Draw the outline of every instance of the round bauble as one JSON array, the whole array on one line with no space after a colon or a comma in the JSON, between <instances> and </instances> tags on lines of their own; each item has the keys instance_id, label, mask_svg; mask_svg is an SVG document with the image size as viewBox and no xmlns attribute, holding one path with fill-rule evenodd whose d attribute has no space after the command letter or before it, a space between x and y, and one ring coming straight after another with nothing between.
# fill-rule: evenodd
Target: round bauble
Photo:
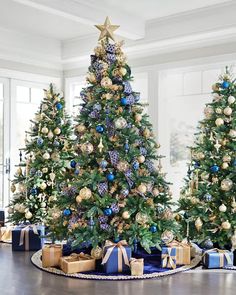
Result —
<instances>
[{"instance_id":1,"label":"round bauble","mask_svg":"<svg viewBox=\"0 0 236 295\"><path fill-rule=\"evenodd\" d=\"M50 130L48 133L47 138L48 136L49 140L53 139L54 135L52 131Z\"/></svg>"},{"instance_id":2,"label":"round bauble","mask_svg":"<svg viewBox=\"0 0 236 295\"><path fill-rule=\"evenodd\" d=\"M95 259L97 260L102 258L103 254L103 249L101 247L97 246L91 250L91 256Z\"/></svg>"},{"instance_id":3,"label":"round bauble","mask_svg":"<svg viewBox=\"0 0 236 295\"><path fill-rule=\"evenodd\" d=\"M61 216L61 212L58 210L54 210L51 214L53 219L55 220L60 218Z\"/></svg>"},{"instance_id":4,"label":"round bauble","mask_svg":"<svg viewBox=\"0 0 236 295\"><path fill-rule=\"evenodd\" d=\"M221 167L223 168L221 169L227 169L229 166L230 165L226 162L224 162Z\"/></svg>"},{"instance_id":5,"label":"round bauble","mask_svg":"<svg viewBox=\"0 0 236 295\"><path fill-rule=\"evenodd\" d=\"M48 129L45 125L41 130L41 131L43 134L47 134L49 130Z\"/></svg>"},{"instance_id":6,"label":"round bauble","mask_svg":"<svg viewBox=\"0 0 236 295\"><path fill-rule=\"evenodd\" d=\"M218 165L214 164L214 165L210 167L211 172L213 173L217 173L220 169L220 167Z\"/></svg>"},{"instance_id":7,"label":"round bauble","mask_svg":"<svg viewBox=\"0 0 236 295\"><path fill-rule=\"evenodd\" d=\"M223 162L229 162L227 163L231 162L231 156L227 155L223 156Z\"/></svg>"},{"instance_id":8,"label":"round bauble","mask_svg":"<svg viewBox=\"0 0 236 295\"><path fill-rule=\"evenodd\" d=\"M135 117L135 122L137 122L137 123L141 121L142 119L142 115L140 114L136 114Z\"/></svg>"},{"instance_id":9,"label":"round bauble","mask_svg":"<svg viewBox=\"0 0 236 295\"><path fill-rule=\"evenodd\" d=\"M147 188L145 184L140 184L137 188L138 192L144 194L147 192Z\"/></svg>"},{"instance_id":10,"label":"round bauble","mask_svg":"<svg viewBox=\"0 0 236 295\"><path fill-rule=\"evenodd\" d=\"M12 214L14 211L15 210L11 207L7 207L9 208L7 210L8 214Z\"/></svg>"},{"instance_id":11,"label":"round bauble","mask_svg":"<svg viewBox=\"0 0 236 295\"><path fill-rule=\"evenodd\" d=\"M83 125L81 124L76 126L76 131L80 133L84 132L86 129L87 128Z\"/></svg>"},{"instance_id":12,"label":"round bauble","mask_svg":"<svg viewBox=\"0 0 236 295\"><path fill-rule=\"evenodd\" d=\"M128 103L128 101L126 97L122 97L120 100L120 102L122 106L126 106Z\"/></svg>"},{"instance_id":13,"label":"round bauble","mask_svg":"<svg viewBox=\"0 0 236 295\"><path fill-rule=\"evenodd\" d=\"M218 107L218 108L215 109L215 112L218 114L222 114L222 109Z\"/></svg>"},{"instance_id":14,"label":"round bauble","mask_svg":"<svg viewBox=\"0 0 236 295\"><path fill-rule=\"evenodd\" d=\"M75 168L77 163L76 162L75 160L71 160L70 162L70 166L71 168Z\"/></svg>"},{"instance_id":15,"label":"round bauble","mask_svg":"<svg viewBox=\"0 0 236 295\"><path fill-rule=\"evenodd\" d=\"M212 90L214 91L218 91L219 89L219 85L217 83L212 85Z\"/></svg>"},{"instance_id":16,"label":"round bauble","mask_svg":"<svg viewBox=\"0 0 236 295\"><path fill-rule=\"evenodd\" d=\"M203 225L203 223L200 217L198 217L195 222L195 226L198 232L199 231L200 231Z\"/></svg>"},{"instance_id":17,"label":"round bauble","mask_svg":"<svg viewBox=\"0 0 236 295\"><path fill-rule=\"evenodd\" d=\"M213 108L211 106L207 106L206 108L205 106L204 113L206 118L209 119L210 119L212 115L214 112Z\"/></svg>"},{"instance_id":18,"label":"round bauble","mask_svg":"<svg viewBox=\"0 0 236 295\"><path fill-rule=\"evenodd\" d=\"M129 189L122 189L121 192L122 197L127 197L129 194Z\"/></svg>"},{"instance_id":19,"label":"round bauble","mask_svg":"<svg viewBox=\"0 0 236 295\"><path fill-rule=\"evenodd\" d=\"M130 217L130 213L128 211L124 211L122 214L122 218L125 219L129 219Z\"/></svg>"},{"instance_id":20,"label":"round bauble","mask_svg":"<svg viewBox=\"0 0 236 295\"><path fill-rule=\"evenodd\" d=\"M106 210L105 208L103 212L105 216L111 216L112 214L112 209L110 208L106 208Z\"/></svg>"},{"instance_id":21,"label":"round bauble","mask_svg":"<svg viewBox=\"0 0 236 295\"><path fill-rule=\"evenodd\" d=\"M81 199L83 198L79 195L76 196L76 201L78 204L82 202L83 199Z\"/></svg>"},{"instance_id":22,"label":"round bauble","mask_svg":"<svg viewBox=\"0 0 236 295\"><path fill-rule=\"evenodd\" d=\"M158 188L156 187L154 187L152 191L152 192L155 197L159 195L159 193L160 193Z\"/></svg>"},{"instance_id":23,"label":"round bauble","mask_svg":"<svg viewBox=\"0 0 236 295\"><path fill-rule=\"evenodd\" d=\"M228 81L223 81L221 85L221 88L225 89L229 88L230 84Z\"/></svg>"},{"instance_id":24,"label":"round bauble","mask_svg":"<svg viewBox=\"0 0 236 295\"><path fill-rule=\"evenodd\" d=\"M42 168L42 172L45 173L49 172L48 171L48 168L46 167L44 168Z\"/></svg>"},{"instance_id":25,"label":"round bauble","mask_svg":"<svg viewBox=\"0 0 236 295\"><path fill-rule=\"evenodd\" d=\"M144 163L145 161L145 157L142 155L140 155L140 157L139 155L137 159L139 163Z\"/></svg>"},{"instance_id":26,"label":"round bauble","mask_svg":"<svg viewBox=\"0 0 236 295\"><path fill-rule=\"evenodd\" d=\"M83 153L90 154L93 152L94 148L92 144L88 142L87 142L83 144L81 144L80 148Z\"/></svg>"},{"instance_id":27,"label":"round bauble","mask_svg":"<svg viewBox=\"0 0 236 295\"><path fill-rule=\"evenodd\" d=\"M47 184L44 182L43 181L40 185L40 187L43 191L44 190L47 188Z\"/></svg>"},{"instance_id":28,"label":"round bauble","mask_svg":"<svg viewBox=\"0 0 236 295\"><path fill-rule=\"evenodd\" d=\"M236 130L232 129L229 131L229 136L232 138L236 138Z\"/></svg>"},{"instance_id":29,"label":"round bauble","mask_svg":"<svg viewBox=\"0 0 236 295\"><path fill-rule=\"evenodd\" d=\"M143 131L143 135L145 138L149 138L151 134L150 130L147 128L146 127Z\"/></svg>"},{"instance_id":30,"label":"round bauble","mask_svg":"<svg viewBox=\"0 0 236 295\"><path fill-rule=\"evenodd\" d=\"M37 137L37 144L38 146L42 146L42 145L44 141L40 136L38 139Z\"/></svg>"},{"instance_id":31,"label":"round bauble","mask_svg":"<svg viewBox=\"0 0 236 295\"><path fill-rule=\"evenodd\" d=\"M205 240L203 243L203 247L207 249L210 249L214 247L212 246L214 246L212 241L209 239Z\"/></svg>"},{"instance_id":32,"label":"round bauble","mask_svg":"<svg viewBox=\"0 0 236 295\"><path fill-rule=\"evenodd\" d=\"M46 151L43 155L43 157L46 161L47 160L50 158L50 154L47 152Z\"/></svg>"},{"instance_id":33,"label":"round bauble","mask_svg":"<svg viewBox=\"0 0 236 295\"><path fill-rule=\"evenodd\" d=\"M80 190L79 194L82 198L83 199L87 199L91 198L92 194L92 192L89 188L85 187Z\"/></svg>"},{"instance_id":34,"label":"round bauble","mask_svg":"<svg viewBox=\"0 0 236 295\"><path fill-rule=\"evenodd\" d=\"M61 133L61 129L57 127L54 129L54 134L59 135Z\"/></svg>"},{"instance_id":35,"label":"round bauble","mask_svg":"<svg viewBox=\"0 0 236 295\"><path fill-rule=\"evenodd\" d=\"M25 218L29 220L30 219L34 216L33 215L30 211L27 211L25 214Z\"/></svg>"},{"instance_id":36,"label":"round bauble","mask_svg":"<svg viewBox=\"0 0 236 295\"><path fill-rule=\"evenodd\" d=\"M117 165L117 169L121 172L124 172L128 170L129 166L128 162L123 160L119 161Z\"/></svg>"},{"instance_id":37,"label":"round bauble","mask_svg":"<svg viewBox=\"0 0 236 295\"><path fill-rule=\"evenodd\" d=\"M109 88L112 84L112 80L108 77L104 77L101 81L101 86L105 88Z\"/></svg>"},{"instance_id":38,"label":"round bauble","mask_svg":"<svg viewBox=\"0 0 236 295\"><path fill-rule=\"evenodd\" d=\"M205 157L204 153L203 152L199 152L195 154L195 158L198 160L204 159Z\"/></svg>"},{"instance_id":39,"label":"round bauble","mask_svg":"<svg viewBox=\"0 0 236 295\"><path fill-rule=\"evenodd\" d=\"M223 204L222 203L219 207L219 211L222 212L226 212L227 211L227 207Z\"/></svg>"},{"instance_id":40,"label":"round bauble","mask_svg":"<svg viewBox=\"0 0 236 295\"><path fill-rule=\"evenodd\" d=\"M161 240L166 244L168 244L172 242L174 238L173 232L168 230L165 230L161 235Z\"/></svg>"},{"instance_id":41,"label":"round bauble","mask_svg":"<svg viewBox=\"0 0 236 295\"><path fill-rule=\"evenodd\" d=\"M225 115L230 116L231 115L233 110L231 109L233 108L227 107L226 107L223 112L224 112Z\"/></svg>"},{"instance_id":42,"label":"round bauble","mask_svg":"<svg viewBox=\"0 0 236 295\"><path fill-rule=\"evenodd\" d=\"M59 102L57 103L56 104L56 108L58 111L62 109L63 107L63 105Z\"/></svg>"},{"instance_id":43,"label":"round bauble","mask_svg":"<svg viewBox=\"0 0 236 295\"><path fill-rule=\"evenodd\" d=\"M91 83L95 83L96 81L96 77L94 73L89 73L87 76L87 80Z\"/></svg>"},{"instance_id":44,"label":"round bauble","mask_svg":"<svg viewBox=\"0 0 236 295\"><path fill-rule=\"evenodd\" d=\"M71 215L72 213L71 209L67 209L69 208L65 209L64 208L63 214L66 218L67 217Z\"/></svg>"},{"instance_id":45,"label":"round bauble","mask_svg":"<svg viewBox=\"0 0 236 295\"><path fill-rule=\"evenodd\" d=\"M235 97L233 96L229 96L228 98L228 102L229 104L233 104L235 101Z\"/></svg>"},{"instance_id":46,"label":"round bauble","mask_svg":"<svg viewBox=\"0 0 236 295\"><path fill-rule=\"evenodd\" d=\"M115 178L114 174L111 172L109 172L106 177L109 182L113 182Z\"/></svg>"},{"instance_id":47,"label":"round bauble","mask_svg":"<svg viewBox=\"0 0 236 295\"><path fill-rule=\"evenodd\" d=\"M231 225L228 220L223 222L222 223L221 225L222 229L227 230L229 230L231 227Z\"/></svg>"},{"instance_id":48,"label":"round bauble","mask_svg":"<svg viewBox=\"0 0 236 295\"><path fill-rule=\"evenodd\" d=\"M102 169L106 169L106 168L108 164L109 163L105 160L102 160L99 164L99 165Z\"/></svg>"},{"instance_id":49,"label":"round bauble","mask_svg":"<svg viewBox=\"0 0 236 295\"><path fill-rule=\"evenodd\" d=\"M219 126L217 127L224 125L224 120L221 118L217 118L215 121L216 126Z\"/></svg>"},{"instance_id":50,"label":"round bauble","mask_svg":"<svg viewBox=\"0 0 236 295\"><path fill-rule=\"evenodd\" d=\"M153 233L157 232L157 226L155 225L151 225L150 228L150 232Z\"/></svg>"},{"instance_id":51,"label":"round bauble","mask_svg":"<svg viewBox=\"0 0 236 295\"><path fill-rule=\"evenodd\" d=\"M228 191L232 188L233 184L232 180L231 179L227 179L227 178L221 181L221 189L224 191Z\"/></svg>"},{"instance_id":52,"label":"round bauble","mask_svg":"<svg viewBox=\"0 0 236 295\"><path fill-rule=\"evenodd\" d=\"M210 202L212 199L212 195L208 193L207 192L204 196L205 201Z\"/></svg>"},{"instance_id":53,"label":"round bauble","mask_svg":"<svg viewBox=\"0 0 236 295\"><path fill-rule=\"evenodd\" d=\"M123 76L124 76L128 73L127 72L126 68L123 67L119 69L119 73Z\"/></svg>"},{"instance_id":54,"label":"round bauble","mask_svg":"<svg viewBox=\"0 0 236 295\"><path fill-rule=\"evenodd\" d=\"M147 223L149 219L149 218L147 214L142 212L138 212L135 217L136 222L139 224L143 225Z\"/></svg>"},{"instance_id":55,"label":"round bauble","mask_svg":"<svg viewBox=\"0 0 236 295\"><path fill-rule=\"evenodd\" d=\"M204 172L202 172L200 176L202 180L208 180L209 178L209 172L208 174L205 170Z\"/></svg>"},{"instance_id":56,"label":"round bauble","mask_svg":"<svg viewBox=\"0 0 236 295\"><path fill-rule=\"evenodd\" d=\"M46 208L47 206L46 202L41 202L40 206L42 207L40 208Z\"/></svg>"},{"instance_id":57,"label":"round bauble","mask_svg":"<svg viewBox=\"0 0 236 295\"><path fill-rule=\"evenodd\" d=\"M51 154L51 159L54 161L59 161L60 159L60 154L56 152Z\"/></svg>"},{"instance_id":58,"label":"round bauble","mask_svg":"<svg viewBox=\"0 0 236 295\"><path fill-rule=\"evenodd\" d=\"M119 118L114 121L115 128L118 129L122 129L126 127L127 125L127 121L122 117Z\"/></svg>"},{"instance_id":59,"label":"round bauble","mask_svg":"<svg viewBox=\"0 0 236 295\"><path fill-rule=\"evenodd\" d=\"M30 190L30 194L34 196L38 194L38 192L37 188L33 188Z\"/></svg>"},{"instance_id":60,"label":"round bauble","mask_svg":"<svg viewBox=\"0 0 236 295\"><path fill-rule=\"evenodd\" d=\"M26 207L22 204L20 204L19 209L18 208L19 213L25 213L26 209Z\"/></svg>"},{"instance_id":61,"label":"round bauble","mask_svg":"<svg viewBox=\"0 0 236 295\"><path fill-rule=\"evenodd\" d=\"M103 133L104 131L104 127L101 125L97 125L96 130L98 133Z\"/></svg>"},{"instance_id":62,"label":"round bauble","mask_svg":"<svg viewBox=\"0 0 236 295\"><path fill-rule=\"evenodd\" d=\"M138 161L134 161L132 164L132 166L134 170L138 170L139 168L139 162Z\"/></svg>"}]
</instances>

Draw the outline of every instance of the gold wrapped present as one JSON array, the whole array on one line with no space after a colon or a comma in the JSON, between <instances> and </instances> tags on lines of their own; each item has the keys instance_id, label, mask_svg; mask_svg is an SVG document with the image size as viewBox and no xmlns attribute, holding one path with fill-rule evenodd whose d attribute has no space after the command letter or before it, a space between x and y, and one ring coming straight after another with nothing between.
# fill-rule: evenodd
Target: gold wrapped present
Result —
<instances>
[{"instance_id":1,"label":"gold wrapped present","mask_svg":"<svg viewBox=\"0 0 236 295\"><path fill-rule=\"evenodd\" d=\"M139 276L143 275L144 267L144 259L142 258L138 259L134 258L131 258L130 263L131 275L134 276Z\"/></svg>"},{"instance_id":2,"label":"gold wrapped present","mask_svg":"<svg viewBox=\"0 0 236 295\"><path fill-rule=\"evenodd\" d=\"M168 246L177 248L176 249L176 265L187 265L191 264L191 248L189 244L181 242L175 240L168 244Z\"/></svg>"},{"instance_id":3,"label":"gold wrapped present","mask_svg":"<svg viewBox=\"0 0 236 295\"><path fill-rule=\"evenodd\" d=\"M95 259L93 259L90 255L82 253L78 254L72 253L71 255L66 257L62 257L60 260L60 266L63 272L70 274L72 273L76 273L90 271L95 270Z\"/></svg>"},{"instance_id":4,"label":"gold wrapped present","mask_svg":"<svg viewBox=\"0 0 236 295\"><path fill-rule=\"evenodd\" d=\"M62 246L60 245L53 244L51 245L47 245L43 247L42 252L42 265L44 268L49 267L53 267L60 266L60 260L62 256Z\"/></svg>"},{"instance_id":5,"label":"gold wrapped present","mask_svg":"<svg viewBox=\"0 0 236 295\"><path fill-rule=\"evenodd\" d=\"M12 240L12 229L15 227L11 226L7 226L9 227L0 227L0 241L2 242L6 242L10 243Z\"/></svg>"}]
</instances>

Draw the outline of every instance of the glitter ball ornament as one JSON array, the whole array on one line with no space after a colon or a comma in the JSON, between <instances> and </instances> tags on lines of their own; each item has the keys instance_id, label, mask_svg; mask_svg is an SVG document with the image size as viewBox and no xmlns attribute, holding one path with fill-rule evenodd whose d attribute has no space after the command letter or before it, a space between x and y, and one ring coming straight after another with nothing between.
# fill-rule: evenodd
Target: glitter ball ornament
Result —
<instances>
[{"instance_id":1,"label":"glitter ball ornament","mask_svg":"<svg viewBox=\"0 0 236 295\"><path fill-rule=\"evenodd\" d=\"M87 128L83 125L81 124L76 126L76 131L80 133L84 132L86 129Z\"/></svg>"},{"instance_id":2,"label":"glitter ball ornament","mask_svg":"<svg viewBox=\"0 0 236 295\"><path fill-rule=\"evenodd\" d=\"M59 135L61 133L61 129L57 127L54 129L54 134Z\"/></svg>"},{"instance_id":3,"label":"glitter ball ornament","mask_svg":"<svg viewBox=\"0 0 236 295\"><path fill-rule=\"evenodd\" d=\"M62 104L58 102L57 104L56 102L56 107L58 111L62 109L63 108Z\"/></svg>"},{"instance_id":4,"label":"glitter ball ornament","mask_svg":"<svg viewBox=\"0 0 236 295\"><path fill-rule=\"evenodd\" d=\"M104 77L101 81L101 86L105 88L109 88L112 84L112 80L108 77Z\"/></svg>"},{"instance_id":5,"label":"glitter ball ornament","mask_svg":"<svg viewBox=\"0 0 236 295\"><path fill-rule=\"evenodd\" d=\"M203 223L200 217L198 217L195 222L195 226L198 232L199 231L202 229Z\"/></svg>"},{"instance_id":6,"label":"glitter ball ornament","mask_svg":"<svg viewBox=\"0 0 236 295\"><path fill-rule=\"evenodd\" d=\"M82 202L83 198L79 195L77 196L76 197L76 201L78 204Z\"/></svg>"},{"instance_id":7,"label":"glitter ball ornament","mask_svg":"<svg viewBox=\"0 0 236 295\"><path fill-rule=\"evenodd\" d=\"M124 160L120 161L119 161L117 165L117 169L121 172L124 172L128 170L129 166L128 162L126 161L122 161Z\"/></svg>"},{"instance_id":8,"label":"glitter ball ornament","mask_svg":"<svg viewBox=\"0 0 236 295\"><path fill-rule=\"evenodd\" d=\"M80 148L83 153L90 154L93 152L94 148L92 144L88 142L87 142L83 144L81 144Z\"/></svg>"},{"instance_id":9,"label":"glitter ball ornament","mask_svg":"<svg viewBox=\"0 0 236 295\"><path fill-rule=\"evenodd\" d=\"M27 211L25 214L25 218L29 220L30 219L34 216L33 215L30 211Z\"/></svg>"},{"instance_id":10,"label":"glitter ball ornament","mask_svg":"<svg viewBox=\"0 0 236 295\"><path fill-rule=\"evenodd\" d=\"M41 130L41 131L43 134L47 134L49 130L48 129L45 125Z\"/></svg>"},{"instance_id":11,"label":"glitter ball ornament","mask_svg":"<svg viewBox=\"0 0 236 295\"><path fill-rule=\"evenodd\" d=\"M231 225L228 220L223 222L222 223L221 225L222 229L227 230L229 230L231 227Z\"/></svg>"},{"instance_id":12,"label":"glitter ball ornament","mask_svg":"<svg viewBox=\"0 0 236 295\"><path fill-rule=\"evenodd\" d=\"M92 194L92 192L89 188L85 187L80 190L79 194L82 198L83 199L87 199L91 198Z\"/></svg>"},{"instance_id":13,"label":"glitter ball ornament","mask_svg":"<svg viewBox=\"0 0 236 295\"><path fill-rule=\"evenodd\" d=\"M232 109L231 107L226 107L223 112L224 112L225 115L230 116L231 115L233 110Z\"/></svg>"},{"instance_id":14,"label":"glitter ball ornament","mask_svg":"<svg viewBox=\"0 0 236 295\"><path fill-rule=\"evenodd\" d=\"M222 212L226 212L227 211L227 207L223 204L222 203L219 207L219 211Z\"/></svg>"},{"instance_id":15,"label":"glitter ball ornament","mask_svg":"<svg viewBox=\"0 0 236 295\"><path fill-rule=\"evenodd\" d=\"M59 147L60 146L60 142L56 140L54 140L53 144L55 147Z\"/></svg>"},{"instance_id":16,"label":"glitter ball ornament","mask_svg":"<svg viewBox=\"0 0 236 295\"><path fill-rule=\"evenodd\" d=\"M48 160L50 158L50 154L47 152L43 154L43 158L46 160Z\"/></svg>"},{"instance_id":17,"label":"glitter ball ornament","mask_svg":"<svg viewBox=\"0 0 236 295\"><path fill-rule=\"evenodd\" d=\"M146 138L149 138L151 134L150 130L146 128L145 128L143 132L143 136Z\"/></svg>"},{"instance_id":18,"label":"glitter ball ornament","mask_svg":"<svg viewBox=\"0 0 236 295\"><path fill-rule=\"evenodd\" d=\"M122 218L125 219L129 219L130 218L130 214L129 211L124 211L122 214Z\"/></svg>"},{"instance_id":19,"label":"glitter ball ornament","mask_svg":"<svg viewBox=\"0 0 236 295\"><path fill-rule=\"evenodd\" d=\"M103 249L101 247L97 246L91 250L91 255L94 259L98 260L102 258L103 254Z\"/></svg>"},{"instance_id":20,"label":"glitter ball ornament","mask_svg":"<svg viewBox=\"0 0 236 295\"><path fill-rule=\"evenodd\" d=\"M221 181L221 189L224 191L228 191L232 188L233 184L232 180L230 179L225 179Z\"/></svg>"},{"instance_id":21,"label":"glitter ball ornament","mask_svg":"<svg viewBox=\"0 0 236 295\"><path fill-rule=\"evenodd\" d=\"M135 217L136 222L142 225L143 225L148 222L149 219L147 214L142 212L138 212Z\"/></svg>"},{"instance_id":22,"label":"glitter ball ornament","mask_svg":"<svg viewBox=\"0 0 236 295\"><path fill-rule=\"evenodd\" d=\"M59 161L60 159L60 154L55 152L56 153L52 153L51 155L51 159L54 161Z\"/></svg>"},{"instance_id":23,"label":"glitter ball ornament","mask_svg":"<svg viewBox=\"0 0 236 295\"><path fill-rule=\"evenodd\" d=\"M168 244L172 242L174 238L174 235L172 231L166 230L161 234L161 238L162 242L165 242L163 243Z\"/></svg>"},{"instance_id":24,"label":"glitter ball ornament","mask_svg":"<svg viewBox=\"0 0 236 295\"><path fill-rule=\"evenodd\" d=\"M232 129L229 131L229 136L232 138L236 138L236 130Z\"/></svg>"},{"instance_id":25,"label":"glitter ball ornament","mask_svg":"<svg viewBox=\"0 0 236 295\"><path fill-rule=\"evenodd\" d=\"M137 188L138 192L143 193L141 194L145 194L147 192L147 188L145 184L140 184Z\"/></svg>"},{"instance_id":26,"label":"glitter ball ornament","mask_svg":"<svg viewBox=\"0 0 236 295\"><path fill-rule=\"evenodd\" d=\"M221 118L217 118L215 121L216 126L219 126L217 127L224 125L224 120Z\"/></svg>"},{"instance_id":27,"label":"glitter ball ornament","mask_svg":"<svg viewBox=\"0 0 236 295\"><path fill-rule=\"evenodd\" d=\"M229 104L233 104L235 101L235 97L233 96L229 96L228 98L228 102Z\"/></svg>"},{"instance_id":28,"label":"glitter ball ornament","mask_svg":"<svg viewBox=\"0 0 236 295\"><path fill-rule=\"evenodd\" d=\"M118 129L122 129L126 127L127 125L127 121L122 117L119 118L114 121L115 128Z\"/></svg>"}]
</instances>

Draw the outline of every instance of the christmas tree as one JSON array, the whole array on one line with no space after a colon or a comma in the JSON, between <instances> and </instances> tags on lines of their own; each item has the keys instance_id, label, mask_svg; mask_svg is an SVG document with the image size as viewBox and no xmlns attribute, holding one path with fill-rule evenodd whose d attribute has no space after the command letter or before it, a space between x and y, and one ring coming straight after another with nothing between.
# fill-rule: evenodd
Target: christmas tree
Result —
<instances>
[{"instance_id":1,"label":"christmas tree","mask_svg":"<svg viewBox=\"0 0 236 295\"><path fill-rule=\"evenodd\" d=\"M47 222L49 209L52 211L62 186L66 184L66 180L70 175L67 166L73 156L70 137L72 132L70 119L65 113L65 99L59 94L54 92L52 84L47 92L45 89L45 96L35 117L32 121L31 131L26 133L26 147L20 151L21 158L13 181L12 182L11 189L13 196L8 209L9 215L9 220L15 224L28 221L31 223L36 223ZM22 162L22 150L25 154L25 158Z\"/></svg>"},{"instance_id":2,"label":"christmas tree","mask_svg":"<svg viewBox=\"0 0 236 295\"><path fill-rule=\"evenodd\" d=\"M236 204L235 200L236 194L236 120L236 105L235 101L236 93L236 84L227 68L226 72L220 76L219 82L213 85L213 101L205 106L204 110L205 118L200 122L199 129L195 143L191 150L191 161L185 186L182 191L182 195L179 201L180 209L185 211L186 220L189 225L189 237L196 240L200 243L204 241L206 247L210 247L214 243L221 247L230 246L236 247L235 242L236 237L234 233L236 226Z\"/></svg>"},{"instance_id":3,"label":"christmas tree","mask_svg":"<svg viewBox=\"0 0 236 295\"><path fill-rule=\"evenodd\" d=\"M176 223L171 208L171 192L161 170L161 164L157 170L154 165L162 158L157 154L158 145L155 141L151 125L146 114L142 114L143 108L139 102L140 94L132 90L130 82L132 78L131 71L121 47L123 42L110 42L109 39L114 40L113 32L117 27L110 24L108 17L104 25L97 26L101 32L99 45L95 48L95 54L91 55L91 64L88 70L87 81L89 85L81 91L82 104L80 114L75 118L76 122L75 130L77 137L77 155L71 163L78 175L68 186L58 200L58 206L64 216L63 231L67 228L74 246L79 245L84 241L89 241L94 247L103 245L106 240L118 241L123 238L131 245L139 242L148 252L152 246L159 246L162 240L171 239L176 235Z\"/></svg>"}]
</instances>

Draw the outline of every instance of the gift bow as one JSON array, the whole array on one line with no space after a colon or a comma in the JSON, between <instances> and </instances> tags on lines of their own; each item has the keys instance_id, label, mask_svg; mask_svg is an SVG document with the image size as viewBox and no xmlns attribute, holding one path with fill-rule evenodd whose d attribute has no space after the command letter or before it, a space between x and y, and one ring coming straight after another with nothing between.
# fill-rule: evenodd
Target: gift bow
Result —
<instances>
[{"instance_id":1,"label":"gift bow","mask_svg":"<svg viewBox=\"0 0 236 295\"><path fill-rule=\"evenodd\" d=\"M67 260L67 261L84 260L89 260L93 259L90 255L86 254L85 254L82 252L78 254L74 253L73 252L70 256L66 257L63 258Z\"/></svg>"},{"instance_id":2,"label":"gift bow","mask_svg":"<svg viewBox=\"0 0 236 295\"><path fill-rule=\"evenodd\" d=\"M181 247L186 248L190 246L189 244L183 242L179 242L175 240L172 241L172 242L168 244L168 246L173 247Z\"/></svg>"},{"instance_id":3,"label":"gift bow","mask_svg":"<svg viewBox=\"0 0 236 295\"><path fill-rule=\"evenodd\" d=\"M32 227L32 229L34 233L34 234L38 235L39 234L36 226L37 225L31 224L26 226L21 230L19 246L22 246L24 243L25 240L25 250L28 251L29 249L29 231Z\"/></svg>"},{"instance_id":4,"label":"gift bow","mask_svg":"<svg viewBox=\"0 0 236 295\"><path fill-rule=\"evenodd\" d=\"M136 259L138 258L131 258L130 261L130 266L131 266L135 263L141 263L141 265L144 261L144 259L142 258Z\"/></svg>"},{"instance_id":5,"label":"gift bow","mask_svg":"<svg viewBox=\"0 0 236 295\"><path fill-rule=\"evenodd\" d=\"M105 256L104 256L101 264L105 264L108 260L110 256L111 255L114 248L117 247L118 249L118 272L122 272L122 264L124 258L124 261L125 265L130 266L128 257L125 248L123 247L128 245L126 241L124 240L119 241L118 243L114 243L108 240L107 240L104 247L109 247L106 252Z\"/></svg>"},{"instance_id":6,"label":"gift bow","mask_svg":"<svg viewBox=\"0 0 236 295\"><path fill-rule=\"evenodd\" d=\"M215 248L205 251L203 255L202 254L202 258L204 258L206 254L206 253L210 253L215 252L219 253L220 263L220 267L224 267L224 258L226 258L227 262L227 264L232 265L233 263L228 251L229 250L223 250L216 248Z\"/></svg>"},{"instance_id":7,"label":"gift bow","mask_svg":"<svg viewBox=\"0 0 236 295\"><path fill-rule=\"evenodd\" d=\"M173 259L174 257L175 259L175 256L171 256L171 254L172 248L167 247L169 248L167 248L167 253L163 254L162 253L163 266L164 268L168 266L168 264L170 265L172 269L175 269L176 267L176 265Z\"/></svg>"}]
</instances>

